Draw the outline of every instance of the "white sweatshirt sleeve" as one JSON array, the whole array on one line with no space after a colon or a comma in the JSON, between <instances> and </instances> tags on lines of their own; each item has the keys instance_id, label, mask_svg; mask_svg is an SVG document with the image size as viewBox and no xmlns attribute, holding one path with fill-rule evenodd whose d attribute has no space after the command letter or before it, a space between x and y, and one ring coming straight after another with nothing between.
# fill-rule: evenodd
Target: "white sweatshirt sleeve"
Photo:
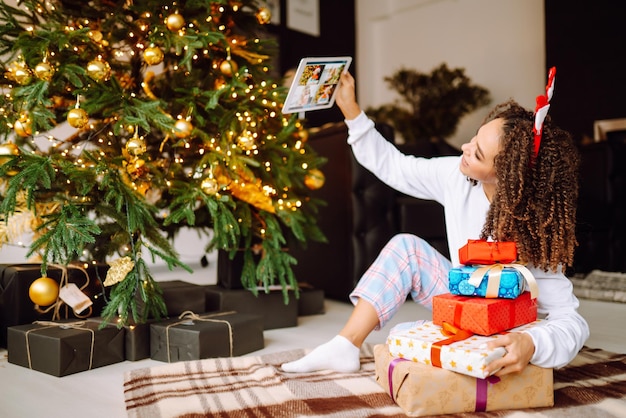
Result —
<instances>
[{"instance_id":1,"label":"white sweatshirt sleeve","mask_svg":"<svg viewBox=\"0 0 626 418\"><path fill-rule=\"evenodd\" d=\"M541 316L546 315L544 323L525 331L532 337L535 347L535 352L531 360L532 364L542 367L551 368L560 368L569 363L577 354L589 336L589 328L587 322L577 311L579 304L578 300L573 293L573 286L570 280L561 272L549 273L533 268L531 270L535 276L539 289L539 294L537 299L538 307L538 312Z\"/></svg>"},{"instance_id":2,"label":"white sweatshirt sleeve","mask_svg":"<svg viewBox=\"0 0 626 418\"><path fill-rule=\"evenodd\" d=\"M345 121L349 129L348 145L351 145L353 154L358 162L389 186L403 193L418 198L437 201L444 204L444 192L449 186L448 181L451 172L458 171L458 157L450 157L426 158L403 154L394 144L386 140L375 128L374 122L367 117L362 111L355 119Z\"/></svg>"}]
</instances>

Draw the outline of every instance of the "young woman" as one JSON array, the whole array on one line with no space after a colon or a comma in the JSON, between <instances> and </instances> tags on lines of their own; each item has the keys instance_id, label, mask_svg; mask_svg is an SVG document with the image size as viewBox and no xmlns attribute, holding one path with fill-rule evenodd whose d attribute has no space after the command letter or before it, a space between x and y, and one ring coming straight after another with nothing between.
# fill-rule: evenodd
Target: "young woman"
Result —
<instances>
[{"instance_id":1,"label":"young woman","mask_svg":"<svg viewBox=\"0 0 626 418\"><path fill-rule=\"evenodd\" d=\"M355 306L353 312L337 336L300 359L281 366L285 372L307 372L326 369L348 372L359 370L359 349L370 332L385 325L410 295L414 301L432 309L432 296L448 292L448 271L459 264L458 251L469 239L489 239L517 242L519 262L526 263L536 279L539 288L538 313L547 317L543 324L521 333L508 333L489 342L490 348L505 347L507 355L488 364L487 371L500 375L520 371L529 363L544 367L562 367L573 359L589 336L588 324L577 312L578 304L570 281L564 274L565 267L572 264L576 243L575 226L578 191L578 154L570 135L551 124L546 105L553 86L554 73L542 100L543 106L534 114L512 100L498 105L492 110L469 143L463 144L460 157L422 158L404 155L380 135L356 102L354 79L348 72L342 75L336 100L349 128L349 143L357 160L383 181L401 192L418 198L435 200L443 205L451 260L444 257L423 240L411 234L401 234L392 238L360 280L350 297Z\"/></svg>"}]
</instances>

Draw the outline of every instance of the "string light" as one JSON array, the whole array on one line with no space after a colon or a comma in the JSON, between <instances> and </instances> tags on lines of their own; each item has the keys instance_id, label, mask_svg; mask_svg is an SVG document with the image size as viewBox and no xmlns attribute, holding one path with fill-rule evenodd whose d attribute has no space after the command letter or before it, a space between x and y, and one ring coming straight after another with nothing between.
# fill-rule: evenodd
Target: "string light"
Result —
<instances>
[{"instance_id":1,"label":"string light","mask_svg":"<svg viewBox=\"0 0 626 418\"><path fill-rule=\"evenodd\" d=\"M114 71L111 76L122 90L120 101L127 109L137 103L155 104L154 108L176 121L175 115L188 116L180 108L182 95L170 89L168 76L182 90L195 81L185 79L195 76L200 68L205 73L213 71L213 77L206 77L216 90L207 89L196 94L214 93L218 105L228 110L237 109L235 119L228 118L229 129L225 130L210 107L193 109L194 135L180 138L159 124L168 124L149 117L146 128L143 114L116 114L115 103L101 109L96 104L88 108L92 120L85 129L70 138L59 139L47 134L43 137L56 154L72 162L78 169L89 170L97 164L93 161L104 161L99 167L120 170L127 186L144 196L147 188L162 189L163 194L184 177L193 178L198 185L203 178L213 178L212 168L219 166L225 179L220 180L220 189L213 197L217 199L238 199L236 187L246 188L249 193L265 196L277 209L294 210L301 208L306 201L299 198L301 191L285 186L281 175L273 176L273 166L283 170L288 162L305 170L314 163L302 162L306 146L296 133L304 127L299 126L293 132L293 118L281 115L281 93L276 91L278 84L264 79L270 67L261 65L265 58L245 57L246 49L261 42L257 37L246 40L240 35L234 36L230 20L234 14L211 16L192 22L175 31L161 31L164 20L180 6L174 2L158 8L156 14L144 12L127 26L126 39L108 48L98 24L87 19L65 25L67 33L89 28L88 37L66 36L69 42L48 52L60 62L73 50L79 57L101 51L99 59L112 64ZM166 61L162 63L163 77L154 79L154 96L148 96L142 74L125 75L132 57L144 58L142 52L153 42L164 50L171 40L175 45L166 54ZM219 31L233 51L233 62L241 67L229 77L219 73L224 42L209 42L198 48L187 39L185 35L201 36L205 30ZM117 155L134 133L128 129L130 119L141 120L149 150L139 155ZM54 103L59 113L68 106L67 95L76 96L77 85L67 82L57 88L59 100ZM92 92L111 93L95 81L86 80L81 89L89 100ZM262 237L268 232L265 228L254 226L254 233ZM89 161L80 153L88 145L92 147ZM250 12L230 3L228 10L235 12ZM171 216L167 208L159 211L159 217ZM220 4L218 13L226 13L227 8ZM248 218L238 218L237 222L251 222ZM68 189L75 187L68 178ZM45 2L48 9L53 7L50 2ZM0 111L3 115L8 111L3 107ZM4 121L8 126L14 118ZM119 17L107 12L112 19ZM42 5L36 8L43 14ZM175 50L181 56L173 57ZM252 72L247 66L256 66ZM233 230L238 225L228 225ZM98 181L104 181L101 173Z\"/></svg>"}]
</instances>

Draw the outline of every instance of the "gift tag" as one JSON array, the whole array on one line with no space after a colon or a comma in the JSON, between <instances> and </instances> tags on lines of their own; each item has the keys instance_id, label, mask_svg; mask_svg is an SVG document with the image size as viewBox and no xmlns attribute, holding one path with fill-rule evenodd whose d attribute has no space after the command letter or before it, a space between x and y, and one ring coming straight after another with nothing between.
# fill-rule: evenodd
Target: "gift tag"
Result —
<instances>
[{"instance_id":1,"label":"gift tag","mask_svg":"<svg viewBox=\"0 0 626 418\"><path fill-rule=\"evenodd\" d=\"M68 283L68 284L62 287L59 292L59 298L69 306L71 307L76 314L80 314L82 312L94 303L78 288L76 284L72 283Z\"/></svg>"}]
</instances>

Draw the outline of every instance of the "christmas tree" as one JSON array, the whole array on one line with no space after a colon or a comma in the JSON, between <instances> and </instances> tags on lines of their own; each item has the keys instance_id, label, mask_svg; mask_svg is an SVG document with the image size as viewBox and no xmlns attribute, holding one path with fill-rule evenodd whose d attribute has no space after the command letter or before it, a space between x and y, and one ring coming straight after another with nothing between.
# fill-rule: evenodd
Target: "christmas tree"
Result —
<instances>
[{"instance_id":1,"label":"christmas tree","mask_svg":"<svg viewBox=\"0 0 626 418\"><path fill-rule=\"evenodd\" d=\"M11 243L15 236L29 229L34 235L27 254L40 256L43 276L49 263L65 265L75 262L107 262L111 265L105 283L111 289L103 316L110 318L118 314L124 324L130 316L139 321L164 315L166 311L158 284L152 276L145 258L164 260L170 268L185 267L169 240L182 226L212 230L207 250L227 250L232 258L237 251L243 252L243 285L253 291L279 282L287 299L287 289L298 287L291 266L297 262L285 249L289 244L325 239L316 225L317 207L323 203L311 197L310 191L323 185L323 176L318 168L325 162L307 144L308 133L296 116L280 113L287 93L270 64L277 47L263 34L270 19L269 9L255 0L93 0L26 0L0 4L0 51L2 71L0 113L0 245Z\"/></svg>"}]
</instances>

